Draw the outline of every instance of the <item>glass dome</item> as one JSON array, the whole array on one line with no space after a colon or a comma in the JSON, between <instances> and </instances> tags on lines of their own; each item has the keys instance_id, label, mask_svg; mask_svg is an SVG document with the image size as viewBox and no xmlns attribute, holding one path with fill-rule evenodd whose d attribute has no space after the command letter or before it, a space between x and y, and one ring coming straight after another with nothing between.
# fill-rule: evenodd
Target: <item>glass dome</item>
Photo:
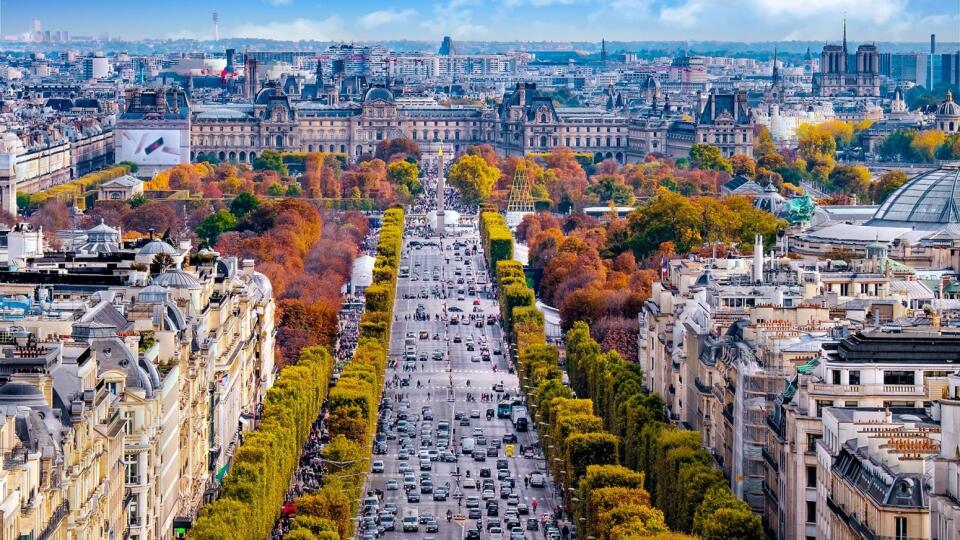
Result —
<instances>
[{"instance_id":1,"label":"glass dome","mask_svg":"<svg viewBox=\"0 0 960 540\"><path fill-rule=\"evenodd\" d=\"M924 230L938 230L947 226L960 224L960 163L944 163L938 169L921 174L911 179L888 197L867 224L875 226L908 227Z\"/></svg>"}]
</instances>

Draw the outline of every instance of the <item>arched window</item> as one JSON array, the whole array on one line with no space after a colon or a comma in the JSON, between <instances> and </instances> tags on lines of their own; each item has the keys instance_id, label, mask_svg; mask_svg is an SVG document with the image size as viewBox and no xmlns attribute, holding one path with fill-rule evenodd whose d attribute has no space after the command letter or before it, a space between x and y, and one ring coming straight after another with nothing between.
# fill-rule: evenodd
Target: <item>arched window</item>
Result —
<instances>
[{"instance_id":1,"label":"arched window","mask_svg":"<svg viewBox=\"0 0 960 540\"><path fill-rule=\"evenodd\" d=\"M540 146L542 147L546 147L547 145L547 137L545 136L541 136L540 139Z\"/></svg>"},{"instance_id":2,"label":"arched window","mask_svg":"<svg viewBox=\"0 0 960 540\"><path fill-rule=\"evenodd\" d=\"M541 113L540 120L542 123L546 123L547 121L547 116L545 113Z\"/></svg>"},{"instance_id":3,"label":"arched window","mask_svg":"<svg viewBox=\"0 0 960 540\"><path fill-rule=\"evenodd\" d=\"M234 162L236 161L236 153L232 151L229 154L229 161Z\"/></svg>"},{"instance_id":4,"label":"arched window","mask_svg":"<svg viewBox=\"0 0 960 540\"><path fill-rule=\"evenodd\" d=\"M250 152L249 157L249 158L251 162L255 160L256 158L257 157L255 152Z\"/></svg>"},{"instance_id":5,"label":"arched window","mask_svg":"<svg viewBox=\"0 0 960 540\"><path fill-rule=\"evenodd\" d=\"M226 154L224 151L220 151L218 155L218 157L220 161L224 161L226 158Z\"/></svg>"},{"instance_id":6,"label":"arched window","mask_svg":"<svg viewBox=\"0 0 960 540\"><path fill-rule=\"evenodd\" d=\"M356 156L358 156L362 155L362 147L361 145L357 145L355 151Z\"/></svg>"},{"instance_id":7,"label":"arched window","mask_svg":"<svg viewBox=\"0 0 960 540\"><path fill-rule=\"evenodd\" d=\"M282 135L277 135L275 141L275 145L278 149L283 147L284 145L284 140Z\"/></svg>"},{"instance_id":8,"label":"arched window","mask_svg":"<svg viewBox=\"0 0 960 540\"><path fill-rule=\"evenodd\" d=\"M246 153L245 151L241 151L240 153L239 151L239 161L242 162L246 162L246 157L247 159Z\"/></svg>"}]
</instances>

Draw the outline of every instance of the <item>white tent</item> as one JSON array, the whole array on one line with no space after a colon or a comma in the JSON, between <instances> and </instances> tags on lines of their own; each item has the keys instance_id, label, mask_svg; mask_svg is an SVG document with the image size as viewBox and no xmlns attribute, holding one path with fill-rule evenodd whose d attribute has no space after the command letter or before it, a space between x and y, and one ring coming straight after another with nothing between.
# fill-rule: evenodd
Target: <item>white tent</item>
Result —
<instances>
[{"instance_id":1,"label":"white tent","mask_svg":"<svg viewBox=\"0 0 960 540\"><path fill-rule=\"evenodd\" d=\"M354 292L360 291L371 285L373 281L373 270L375 262L375 257L368 255L360 255L355 260L353 264L351 276L351 286Z\"/></svg>"}]
</instances>

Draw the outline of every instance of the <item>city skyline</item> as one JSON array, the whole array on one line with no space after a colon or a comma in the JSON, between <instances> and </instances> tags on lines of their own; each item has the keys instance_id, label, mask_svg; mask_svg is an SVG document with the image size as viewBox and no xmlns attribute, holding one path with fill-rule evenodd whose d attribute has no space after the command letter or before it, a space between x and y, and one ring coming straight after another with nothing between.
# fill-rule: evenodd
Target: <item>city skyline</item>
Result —
<instances>
[{"instance_id":1,"label":"city skyline","mask_svg":"<svg viewBox=\"0 0 960 540\"><path fill-rule=\"evenodd\" d=\"M21 37L31 29L33 21L39 18L45 30L66 30L72 35L107 35L127 40L152 39L214 39L212 11L219 12L219 35L222 39L241 38L301 41L424 39L437 40L444 34L459 40L504 41L520 40L579 41L619 40L624 41L668 40L712 41L750 41L838 40L842 19L845 15L851 41L888 41L923 42L934 32L941 42L960 42L960 9L952 11L936 0L853 0L793 2L778 0L737 0L722 3L710 0L503 0L488 2L473 0L369 2L363 4L306 0L246 0L230 3L223 1L206 2L202 11L182 0L175 0L159 5L143 5L133 12L116 0L97 1L78 14L67 0L42 0L28 4L0 2L0 35Z\"/></svg>"}]
</instances>

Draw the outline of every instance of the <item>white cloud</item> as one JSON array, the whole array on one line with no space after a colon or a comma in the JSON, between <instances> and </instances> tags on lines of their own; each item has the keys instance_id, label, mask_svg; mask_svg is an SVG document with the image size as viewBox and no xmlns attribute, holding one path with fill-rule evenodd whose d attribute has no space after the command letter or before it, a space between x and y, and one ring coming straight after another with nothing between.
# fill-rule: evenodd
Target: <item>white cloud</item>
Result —
<instances>
[{"instance_id":1,"label":"white cloud","mask_svg":"<svg viewBox=\"0 0 960 540\"><path fill-rule=\"evenodd\" d=\"M696 26L699 21L699 17L703 10L704 6L701 0L687 0L686 2L675 7L663 7L659 14L660 21L666 24L683 28L690 28Z\"/></svg>"},{"instance_id":2,"label":"white cloud","mask_svg":"<svg viewBox=\"0 0 960 540\"><path fill-rule=\"evenodd\" d=\"M382 26L396 23L405 22L416 14L415 10L411 9L397 10L390 9L386 10L380 10L371 12L361 17L358 21L359 26L368 30Z\"/></svg>"},{"instance_id":3,"label":"white cloud","mask_svg":"<svg viewBox=\"0 0 960 540\"><path fill-rule=\"evenodd\" d=\"M907 5L907 0L804 0L800 1L792 0L749 0L762 16L780 17L820 18L826 16L841 16L845 13L848 19L870 21L874 23L883 23L894 20L903 14Z\"/></svg>"},{"instance_id":4,"label":"white cloud","mask_svg":"<svg viewBox=\"0 0 960 540\"><path fill-rule=\"evenodd\" d=\"M606 26L610 25L610 21L615 21L620 22L625 21L634 22L648 19L650 15L650 8L651 0L608 0L601 2L601 8L589 15L588 20L591 24L600 23Z\"/></svg>"},{"instance_id":5,"label":"white cloud","mask_svg":"<svg viewBox=\"0 0 960 540\"><path fill-rule=\"evenodd\" d=\"M471 39L485 39L489 37L489 29L485 26L474 22L471 8L472 4L483 4L478 0L450 0L445 4L433 4L433 17L423 21L420 25L435 36L449 35L456 39L464 40Z\"/></svg>"},{"instance_id":6,"label":"white cloud","mask_svg":"<svg viewBox=\"0 0 960 540\"><path fill-rule=\"evenodd\" d=\"M324 19L318 20L299 18L288 21L276 21L261 23L242 23L228 29L225 37L240 38L253 38L290 41L313 40L323 41L345 39L342 31L343 22L339 16L334 15Z\"/></svg>"}]
</instances>

